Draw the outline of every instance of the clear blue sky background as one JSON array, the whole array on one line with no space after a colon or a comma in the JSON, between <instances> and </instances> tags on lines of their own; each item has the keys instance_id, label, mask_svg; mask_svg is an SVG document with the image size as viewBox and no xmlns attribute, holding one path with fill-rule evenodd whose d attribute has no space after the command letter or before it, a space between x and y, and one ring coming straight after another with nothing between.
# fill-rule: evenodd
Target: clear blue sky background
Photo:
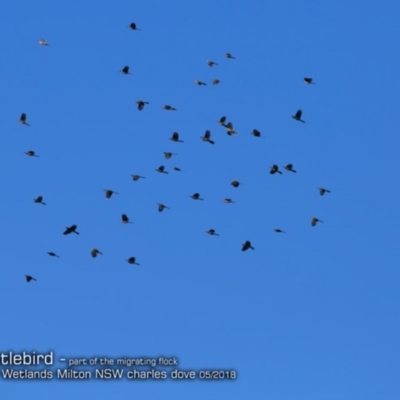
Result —
<instances>
[{"instance_id":1,"label":"clear blue sky background","mask_svg":"<svg viewBox=\"0 0 400 400\"><path fill-rule=\"evenodd\" d=\"M399 339L399 173L399 6L393 1L131 1L3 1L0 6L1 58L1 179L2 183L0 300L2 305L1 350L55 352L57 357L178 357L180 369L236 369L239 376L235 382L38 381L22 383L0 380L1 397L8 400L130 399L153 400L262 400L398 399L400 394ZM230 138L216 122L224 114L240 134ZM268 174L273 164L293 163L298 173ZM62 236L64 228L77 223L80 235ZM211 130L215 147L199 139L206 129ZM294 121L290 116L300 107L306 124ZM248 238L256 250L241 253L241 244ZM26 112L31 128L18 124L20 113ZM151 102L141 113L135 107L139 98ZM167 139L178 130L184 143L173 143ZM106 187L121 193L106 201L104 194ZM120 214L126 213L135 224L121 225ZM91 259L90 248L98 247L105 255ZM312 229L309 217L318 217L325 222ZM141 266L131 266L124 261L134 255ZM320 197L318 186L329 188L333 193ZM188 197L198 191L205 200L196 202ZM214 227L221 235L213 238L204 232ZM125 76L118 72L128 64L133 75ZM177 107L176 113L162 110L164 103ZM147 178L133 183L132 173L143 174ZM262 132L263 139L249 135L254 127ZM303 77L312 76L317 84L306 86ZM178 153L173 159L164 160L163 151ZM24 274L32 274L38 282L25 283ZM142 31L130 31L126 26L134 21ZM154 172L159 165L165 165L169 175ZM35 150L40 158L27 158L26 150ZM32 203L41 194L48 206ZM44 37L51 45L43 48L36 41ZM171 208L158 214L158 201ZM243 184L235 190L229 183L234 178ZM212 69L205 64L209 58L220 64ZM194 85L195 78L209 83L206 87ZM60 254L60 260L47 256L47 250ZM223 204L225 196L236 200L236 204ZM287 231L287 235L273 233L274 227ZM231 52L237 60L225 59L225 52ZM213 78L221 79L219 86L210 85Z\"/></svg>"}]
</instances>

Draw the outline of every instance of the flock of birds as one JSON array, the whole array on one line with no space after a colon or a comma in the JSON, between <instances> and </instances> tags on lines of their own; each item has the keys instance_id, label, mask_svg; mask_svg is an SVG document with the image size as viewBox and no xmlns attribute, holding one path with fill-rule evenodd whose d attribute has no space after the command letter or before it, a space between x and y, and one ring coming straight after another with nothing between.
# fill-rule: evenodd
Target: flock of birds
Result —
<instances>
[{"instance_id":1,"label":"flock of birds","mask_svg":"<svg viewBox=\"0 0 400 400\"><path fill-rule=\"evenodd\" d=\"M232 122L227 122L225 115L218 120L218 124L224 127L228 136L237 135ZM74 224L65 228L63 234L68 235L72 233L79 234L77 230L78 226ZM216 143L211 139L211 132L207 129L201 139L213 145ZM246 240L241 246L241 251L246 251L249 249L255 250L250 240ZM292 117L294 120L305 123L302 117L302 110L298 109ZM139 99L136 103L139 111L142 111L149 102ZM22 113L18 122L27 126L31 126L27 121L27 117L26 113ZM282 174L278 165L275 164L270 167L270 174ZM178 132L173 132L170 141L184 143L179 137ZM120 194L117 192L109 189L105 189L105 198L110 199L113 194ZM93 258L103 254L99 249L93 248L90 253ZM121 214L121 222L124 224L132 223L126 214ZM40 195L34 199L35 203L46 205L43 196ZM288 164L282 168L293 173L297 172L294 168L293 164ZM318 223L323 221L315 217L311 217L311 226L315 227ZM125 261L133 265L141 265L136 262L136 257L132 256ZM32 149L24 153L30 157L40 157ZM325 193L331 193L328 189L320 187L317 189L322 197ZM193 200L204 200L199 193L195 193L190 196ZM304 77L304 83L308 85L314 84L312 77ZM168 174L163 164L155 170L160 173ZM161 108L168 111L175 111L178 110L170 105L165 105ZM157 203L159 212L170 208L161 203ZM218 66L217 62L208 59L206 64L210 67ZM134 174L131 176L133 181L137 181L146 177ZM255 137L261 137L261 132L254 128L251 133ZM219 236L215 229L209 229L206 233L213 236ZM131 30L141 31L134 22L128 26ZM129 66L124 66L120 72L123 74L130 74L129 70ZM44 38L37 41L42 46L50 46ZM165 159L169 159L177 153L164 152ZM240 182L236 180L232 180L231 185L236 188L240 187ZM30 275L25 275L26 281L29 282L36 279ZM194 83L200 86L208 84L195 79ZM223 203L235 203L231 198L225 198ZM225 53L226 58L235 60L235 57L229 53ZM60 257L55 253L50 251L46 253L52 257ZM221 81L217 79L213 79L211 84L216 85ZM273 230L277 233L287 233L278 228ZM172 167L176 171L182 171L177 167Z\"/></svg>"}]
</instances>

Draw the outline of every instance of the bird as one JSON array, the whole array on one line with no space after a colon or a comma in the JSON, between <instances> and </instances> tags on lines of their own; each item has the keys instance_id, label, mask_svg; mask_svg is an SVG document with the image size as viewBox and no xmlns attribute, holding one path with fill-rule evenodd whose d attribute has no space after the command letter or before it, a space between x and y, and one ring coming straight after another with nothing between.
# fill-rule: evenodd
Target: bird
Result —
<instances>
[{"instance_id":1,"label":"bird","mask_svg":"<svg viewBox=\"0 0 400 400\"><path fill-rule=\"evenodd\" d=\"M25 275L26 280L28 283L33 280L36 281L36 279L29 275Z\"/></svg>"},{"instance_id":2,"label":"bird","mask_svg":"<svg viewBox=\"0 0 400 400\"><path fill-rule=\"evenodd\" d=\"M261 132L259 130L255 129L253 129L251 133L253 136L257 137L261 137Z\"/></svg>"},{"instance_id":3,"label":"bird","mask_svg":"<svg viewBox=\"0 0 400 400\"><path fill-rule=\"evenodd\" d=\"M136 181L140 179L140 178L144 179L146 177L135 174L132 174L131 176L134 182L135 181Z\"/></svg>"},{"instance_id":4,"label":"bird","mask_svg":"<svg viewBox=\"0 0 400 400\"><path fill-rule=\"evenodd\" d=\"M123 74L130 74L129 70L129 66L125 66L120 72Z\"/></svg>"},{"instance_id":5,"label":"bird","mask_svg":"<svg viewBox=\"0 0 400 400\"><path fill-rule=\"evenodd\" d=\"M274 174L277 173L282 174L281 170L280 172L279 169L278 165L274 164L274 165L269 168L271 168L270 170L270 174Z\"/></svg>"},{"instance_id":6,"label":"bird","mask_svg":"<svg viewBox=\"0 0 400 400\"><path fill-rule=\"evenodd\" d=\"M136 24L133 22L127 27L130 28L132 30L136 30L141 31L141 29L137 28Z\"/></svg>"},{"instance_id":7,"label":"bird","mask_svg":"<svg viewBox=\"0 0 400 400\"><path fill-rule=\"evenodd\" d=\"M164 152L164 155L166 159L170 159L173 155L177 155L176 153L168 152Z\"/></svg>"},{"instance_id":8,"label":"bird","mask_svg":"<svg viewBox=\"0 0 400 400\"><path fill-rule=\"evenodd\" d=\"M38 197L34 199L35 204L36 203L40 203L44 205L45 205L47 204L43 202L43 196L39 195Z\"/></svg>"},{"instance_id":9,"label":"bird","mask_svg":"<svg viewBox=\"0 0 400 400\"><path fill-rule=\"evenodd\" d=\"M228 122L225 126L227 130L227 134L230 135L237 135L237 133L234 129L232 122Z\"/></svg>"},{"instance_id":10,"label":"bird","mask_svg":"<svg viewBox=\"0 0 400 400\"><path fill-rule=\"evenodd\" d=\"M164 105L162 108L165 110L169 110L176 111L176 108L173 107L169 105Z\"/></svg>"},{"instance_id":11,"label":"bird","mask_svg":"<svg viewBox=\"0 0 400 400\"><path fill-rule=\"evenodd\" d=\"M233 55L229 53L225 53L225 57L227 58L234 59L236 58L232 56Z\"/></svg>"},{"instance_id":12,"label":"bird","mask_svg":"<svg viewBox=\"0 0 400 400\"><path fill-rule=\"evenodd\" d=\"M207 84L201 81L197 80L193 81L198 85L200 86L203 85L207 85Z\"/></svg>"},{"instance_id":13,"label":"bird","mask_svg":"<svg viewBox=\"0 0 400 400\"><path fill-rule=\"evenodd\" d=\"M161 166L157 168L156 171L160 173L164 173L167 174L169 173L164 170L166 168L163 166Z\"/></svg>"},{"instance_id":14,"label":"bird","mask_svg":"<svg viewBox=\"0 0 400 400\"><path fill-rule=\"evenodd\" d=\"M63 234L66 235L70 234L71 233L79 234L80 233L76 231L77 227L78 226L74 224L69 227L67 227Z\"/></svg>"},{"instance_id":15,"label":"bird","mask_svg":"<svg viewBox=\"0 0 400 400\"><path fill-rule=\"evenodd\" d=\"M231 203L235 203L232 199L228 198L225 198L224 201L224 203L228 203L226 204Z\"/></svg>"},{"instance_id":16,"label":"bird","mask_svg":"<svg viewBox=\"0 0 400 400\"><path fill-rule=\"evenodd\" d=\"M232 180L231 183L232 186L236 188L239 187L240 183L240 182L236 180Z\"/></svg>"},{"instance_id":17,"label":"bird","mask_svg":"<svg viewBox=\"0 0 400 400\"><path fill-rule=\"evenodd\" d=\"M56 253L52 252L47 252L48 255L52 257L55 257L60 258Z\"/></svg>"},{"instance_id":18,"label":"bird","mask_svg":"<svg viewBox=\"0 0 400 400\"><path fill-rule=\"evenodd\" d=\"M136 262L136 258L135 257L131 257L126 260L129 264L141 265Z\"/></svg>"},{"instance_id":19,"label":"bird","mask_svg":"<svg viewBox=\"0 0 400 400\"><path fill-rule=\"evenodd\" d=\"M213 67L215 65L219 65L213 61L209 60L207 60L207 62L208 66Z\"/></svg>"},{"instance_id":20,"label":"bird","mask_svg":"<svg viewBox=\"0 0 400 400\"><path fill-rule=\"evenodd\" d=\"M220 121L217 121L219 125L226 127L225 122L227 117L226 116L222 116L219 120Z\"/></svg>"},{"instance_id":21,"label":"bird","mask_svg":"<svg viewBox=\"0 0 400 400\"><path fill-rule=\"evenodd\" d=\"M210 139L211 133L209 130L206 130L204 136L201 137L202 140L206 142L208 142L212 144L215 144L215 142Z\"/></svg>"},{"instance_id":22,"label":"bird","mask_svg":"<svg viewBox=\"0 0 400 400\"><path fill-rule=\"evenodd\" d=\"M19 120L19 123L29 126L32 126L26 122L27 117L26 113L22 113Z\"/></svg>"},{"instance_id":23,"label":"bird","mask_svg":"<svg viewBox=\"0 0 400 400\"><path fill-rule=\"evenodd\" d=\"M195 193L189 197L193 198L191 199L198 200L203 200L205 199L201 198L199 193Z\"/></svg>"},{"instance_id":24,"label":"bird","mask_svg":"<svg viewBox=\"0 0 400 400\"><path fill-rule=\"evenodd\" d=\"M314 80L310 77L305 77L304 80L305 83L308 84L314 84L316 83L312 81Z\"/></svg>"},{"instance_id":25,"label":"bird","mask_svg":"<svg viewBox=\"0 0 400 400\"><path fill-rule=\"evenodd\" d=\"M173 132L172 136L171 136L170 140L175 142L179 142L183 143L183 141L179 139L179 134L177 132Z\"/></svg>"},{"instance_id":26,"label":"bird","mask_svg":"<svg viewBox=\"0 0 400 400\"><path fill-rule=\"evenodd\" d=\"M294 119L301 122L305 123L305 121L301 119L302 114L302 110L299 109L292 117Z\"/></svg>"},{"instance_id":27,"label":"bird","mask_svg":"<svg viewBox=\"0 0 400 400\"><path fill-rule=\"evenodd\" d=\"M253 250L254 250L254 247L252 246L250 241L248 240L247 239L243 245L242 243L242 251L245 251L249 249L249 248Z\"/></svg>"},{"instance_id":28,"label":"bird","mask_svg":"<svg viewBox=\"0 0 400 400\"><path fill-rule=\"evenodd\" d=\"M217 234L216 231L213 229L209 229L206 233L210 234L208 235L219 236L218 232Z\"/></svg>"},{"instance_id":29,"label":"bird","mask_svg":"<svg viewBox=\"0 0 400 400\"><path fill-rule=\"evenodd\" d=\"M113 194L119 194L119 193L109 189L104 189L105 195L106 198L109 199L110 199Z\"/></svg>"},{"instance_id":30,"label":"bird","mask_svg":"<svg viewBox=\"0 0 400 400\"><path fill-rule=\"evenodd\" d=\"M161 212L165 209L169 209L170 208L161 203L157 203L158 205L158 211Z\"/></svg>"},{"instance_id":31,"label":"bird","mask_svg":"<svg viewBox=\"0 0 400 400\"><path fill-rule=\"evenodd\" d=\"M179 172L183 171L181 169L177 167L173 167L174 170L177 171L181 171Z\"/></svg>"},{"instance_id":32,"label":"bird","mask_svg":"<svg viewBox=\"0 0 400 400\"><path fill-rule=\"evenodd\" d=\"M37 41L39 42L38 43L43 46L49 46L49 45L45 39L41 39Z\"/></svg>"},{"instance_id":33,"label":"bird","mask_svg":"<svg viewBox=\"0 0 400 400\"><path fill-rule=\"evenodd\" d=\"M293 164L288 164L285 166L283 167L288 171L290 171L296 173L297 171L293 169Z\"/></svg>"},{"instance_id":34,"label":"bird","mask_svg":"<svg viewBox=\"0 0 400 400\"><path fill-rule=\"evenodd\" d=\"M94 248L91 251L91 256L94 258L98 257L97 256L97 255L101 254L99 255L103 255L98 249Z\"/></svg>"},{"instance_id":35,"label":"bird","mask_svg":"<svg viewBox=\"0 0 400 400\"><path fill-rule=\"evenodd\" d=\"M324 223L323 222L323 221L318 219L318 218L315 217L311 217L311 225L312 227L316 226L318 222Z\"/></svg>"},{"instance_id":36,"label":"bird","mask_svg":"<svg viewBox=\"0 0 400 400\"><path fill-rule=\"evenodd\" d=\"M137 100L139 101L136 101L137 106L138 104L138 109L139 111L143 110L146 104L149 104L149 102L141 100Z\"/></svg>"},{"instance_id":37,"label":"bird","mask_svg":"<svg viewBox=\"0 0 400 400\"><path fill-rule=\"evenodd\" d=\"M30 150L31 151L26 151L25 154L32 157L32 156L34 157L38 157L40 156L36 155L34 151Z\"/></svg>"},{"instance_id":38,"label":"bird","mask_svg":"<svg viewBox=\"0 0 400 400\"><path fill-rule=\"evenodd\" d=\"M286 232L280 229L274 229L275 232L280 233L286 233Z\"/></svg>"},{"instance_id":39,"label":"bird","mask_svg":"<svg viewBox=\"0 0 400 400\"><path fill-rule=\"evenodd\" d=\"M331 191L323 188L318 188L320 195L322 196L326 193L331 193Z\"/></svg>"},{"instance_id":40,"label":"bird","mask_svg":"<svg viewBox=\"0 0 400 400\"><path fill-rule=\"evenodd\" d=\"M216 85L220 83L220 80L218 79L213 79L212 82L213 85Z\"/></svg>"},{"instance_id":41,"label":"bird","mask_svg":"<svg viewBox=\"0 0 400 400\"><path fill-rule=\"evenodd\" d=\"M130 222L128 216L126 214L122 214L121 218L121 222L124 224L131 223L129 224L133 224L133 222Z\"/></svg>"}]
</instances>

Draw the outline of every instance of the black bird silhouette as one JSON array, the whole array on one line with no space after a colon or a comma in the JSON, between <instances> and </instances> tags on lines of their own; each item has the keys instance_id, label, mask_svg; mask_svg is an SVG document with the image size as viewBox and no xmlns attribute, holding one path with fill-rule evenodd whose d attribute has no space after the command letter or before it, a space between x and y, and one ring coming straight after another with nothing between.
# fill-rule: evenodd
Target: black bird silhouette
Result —
<instances>
[{"instance_id":1,"label":"black bird silhouette","mask_svg":"<svg viewBox=\"0 0 400 400\"><path fill-rule=\"evenodd\" d=\"M37 41L39 42L38 43L43 46L49 46L49 45L45 39L41 39Z\"/></svg>"},{"instance_id":2,"label":"black bird silhouette","mask_svg":"<svg viewBox=\"0 0 400 400\"><path fill-rule=\"evenodd\" d=\"M225 53L225 57L227 58L234 59L236 58L232 56L233 55L229 53Z\"/></svg>"},{"instance_id":3,"label":"black bird silhouette","mask_svg":"<svg viewBox=\"0 0 400 400\"><path fill-rule=\"evenodd\" d=\"M200 86L203 85L207 85L207 84L201 81L197 80L193 81L198 85Z\"/></svg>"},{"instance_id":4,"label":"black bird silhouette","mask_svg":"<svg viewBox=\"0 0 400 400\"><path fill-rule=\"evenodd\" d=\"M232 186L236 188L239 187L240 183L240 182L236 180L232 180L231 183Z\"/></svg>"},{"instance_id":5,"label":"black bird silhouette","mask_svg":"<svg viewBox=\"0 0 400 400\"><path fill-rule=\"evenodd\" d=\"M205 233L208 233L210 235L219 236L218 232L217 234L216 231L214 229L210 229Z\"/></svg>"},{"instance_id":6,"label":"black bird silhouette","mask_svg":"<svg viewBox=\"0 0 400 400\"><path fill-rule=\"evenodd\" d=\"M141 265L136 262L136 258L135 257L131 257L126 260L129 264Z\"/></svg>"},{"instance_id":7,"label":"black bird silhouette","mask_svg":"<svg viewBox=\"0 0 400 400\"><path fill-rule=\"evenodd\" d=\"M165 110L169 110L176 111L176 108L173 107L169 105L164 105L162 108Z\"/></svg>"},{"instance_id":8,"label":"black bird silhouette","mask_svg":"<svg viewBox=\"0 0 400 400\"><path fill-rule=\"evenodd\" d=\"M280 233L286 233L286 232L280 229L274 229L275 232Z\"/></svg>"},{"instance_id":9,"label":"black bird silhouette","mask_svg":"<svg viewBox=\"0 0 400 400\"><path fill-rule=\"evenodd\" d=\"M275 164L271 167L270 166L271 170L270 168L270 174L274 174L276 173L283 174L281 173L283 172L279 171L279 167Z\"/></svg>"},{"instance_id":10,"label":"black bird silhouette","mask_svg":"<svg viewBox=\"0 0 400 400\"><path fill-rule=\"evenodd\" d=\"M245 251L249 249L250 247L250 249L254 250L254 247L252 246L250 241L246 240L244 244L242 244L242 251Z\"/></svg>"},{"instance_id":11,"label":"black bird silhouette","mask_svg":"<svg viewBox=\"0 0 400 400\"><path fill-rule=\"evenodd\" d=\"M324 221L317 219L319 218L313 217L311 217L311 223L312 227L316 226L318 222L324 223L322 222Z\"/></svg>"},{"instance_id":12,"label":"black bird silhouette","mask_svg":"<svg viewBox=\"0 0 400 400\"><path fill-rule=\"evenodd\" d=\"M174 170L177 171L181 172L182 170L181 169L177 167L173 167Z\"/></svg>"},{"instance_id":13,"label":"black bird silhouette","mask_svg":"<svg viewBox=\"0 0 400 400\"><path fill-rule=\"evenodd\" d=\"M164 152L164 155L166 159L170 159L173 155L177 155L176 153L168 152Z\"/></svg>"},{"instance_id":14,"label":"black bird silhouette","mask_svg":"<svg viewBox=\"0 0 400 400\"><path fill-rule=\"evenodd\" d=\"M32 126L26 122L27 117L26 113L22 113L19 120L19 123L29 126Z\"/></svg>"},{"instance_id":15,"label":"black bird silhouette","mask_svg":"<svg viewBox=\"0 0 400 400\"><path fill-rule=\"evenodd\" d=\"M77 227L77 225L73 224L75 225L71 225L71 226L66 228L66 230L62 233L65 235L67 235L71 233L79 234L80 233L76 231Z\"/></svg>"},{"instance_id":16,"label":"black bird silhouette","mask_svg":"<svg viewBox=\"0 0 400 400\"><path fill-rule=\"evenodd\" d=\"M225 123L226 121L227 116L226 118L226 116L222 116L218 122L217 120L218 124L220 124L222 126L226 127Z\"/></svg>"},{"instance_id":17,"label":"black bird silhouette","mask_svg":"<svg viewBox=\"0 0 400 400\"><path fill-rule=\"evenodd\" d=\"M302 114L302 110L298 110L295 114L295 115L292 116L292 118L298 121L305 123L305 121L301 119Z\"/></svg>"},{"instance_id":18,"label":"black bird silhouette","mask_svg":"<svg viewBox=\"0 0 400 400\"><path fill-rule=\"evenodd\" d=\"M206 130L205 134L201 138L203 141L208 142L212 144L215 144L215 142L210 139L211 135L211 132L208 130Z\"/></svg>"},{"instance_id":19,"label":"black bird silhouette","mask_svg":"<svg viewBox=\"0 0 400 400\"><path fill-rule=\"evenodd\" d=\"M39 195L41 196L39 196L36 198L34 200L35 203L40 203L44 205L45 205L47 204L43 202L43 196Z\"/></svg>"},{"instance_id":20,"label":"black bird silhouette","mask_svg":"<svg viewBox=\"0 0 400 400\"><path fill-rule=\"evenodd\" d=\"M26 151L25 154L32 157L38 157L40 156L36 155L34 151L30 150L31 151Z\"/></svg>"},{"instance_id":21,"label":"black bird silhouette","mask_svg":"<svg viewBox=\"0 0 400 400\"><path fill-rule=\"evenodd\" d=\"M228 203L226 204L231 203L235 203L232 199L228 198L225 198L224 201L224 203Z\"/></svg>"},{"instance_id":22,"label":"black bird silhouette","mask_svg":"<svg viewBox=\"0 0 400 400\"><path fill-rule=\"evenodd\" d=\"M130 74L129 70L129 66L125 66L120 72L123 74Z\"/></svg>"},{"instance_id":23,"label":"black bird silhouette","mask_svg":"<svg viewBox=\"0 0 400 400\"><path fill-rule=\"evenodd\" d=\"M133 222L130 222L128 216L126 214L122 214L121 218L121 222L124 224L131 223L129 224L133 224Z\"/></svg>"},{"instance_id":24,"label":"black bird silhouette","mask_svg":"<svg viewBox=\"0 0 400 400\"><path fill-rule=\"evenodd\" d=\"M164 170L166 168L163 166L161 166L157 168L156 171L160 173L164 173L167 174L169 173Z\"/></svg>"},{"instance_id":25,"label":"black bird silhouette","mask_svg":"<svg viewBox=\"0 0 400 400\"><path fill-rule=\"evenodd\" d=\"M312 81L314 80L310 77L305 77L304 80L305 83L308 84L314 84L316 83Z\"/></svg>"},{"instance_id":26,"label":"black bird silhouette","mask_svg":"<svg viewBox=\"0 0 400 400\"><path fill-rule=\"evenodd\" d=\"M213 61L209 60L207 60L207 62L208 66L213 67L215 65L219 65Z\"/></svg>"},{"instance_id":27,"label":"black bird silhouette","mask_svg":"<svg viewBox=\"0 0 400 400\"><path fill-rule=\"evenodd\" d=\"M254 136L257 137L261 137L261 132L256 129L252 129L254 130L250 133Z\"/></svg>"},{"instance_id":28,"label":"black bird silhouette","mask_svg":"<svg viewBox=\"0 0 400 400\"><path fill-rule=\"evenodd\" d=\"M213 79L212 82L213 85L216 85L220 83L220 80L218 79Z\"/></svg>"},{"instance_id":29,"label":"black bird silhouette","mask_svg":"<svg viewBox=\"0 0 400 400\"><path fill-rule=\"evenodd\" d=\"M52 252L47 252L47 254L53 257L61 258L56 254L57 253Z\"/></svg>"},{"instance_id":30,"label":"black bird silhouette","mask_svg":"<svg viewBox=\"0 0 400 400\"><path fill-rule=\"evenodd\" d=\"M127 27L130 28L132 30L136 30L141 31L141 29L137 28L136 24L133 22Z\"/></svg>"},{"instance_id":31,"label":"black bird silhouette","mask_svg":"<svg viewBox=\"0 0 400 400\"><path fill-rule=\"evenodd\" d=\"M108 199L110 199L113 194L119 194L119 193L109 189L104 189L105 193L105 197Z\"/></svg>"},{"instance_id":32,"label":"black bird silhouette","mask_svg":"<svg viewBox=\"0 0 400 400\"><path fill-rule=\"evenodd\" d=\"M205 199L201 198L199 193L195 193L189 197L193 198L191 199L198 200L203 200Z\"/></svg>"},{"instance_id":33,"label":"black bird silhouette","mask_svg":"<svg viewBox=\"0 0 400 400\"><path fill-rule=\"evenodd\" d=\"M36 279L29 275L25 275L26 280L28 283L33 280L34 281L36 281Z\"/></svg>"},{"instance_id":34,"label":"black bird silhouette","mask_svg":"<svg viewBox=\"0 0 400 400\"><path fill-rule=\"evenodd\" d=\"M297 171L293 169L293 164L288 164L285 166L283 167L288 171L290 171L296 173Z\"/></svg>"},{"instance_id":35,"label":"black bird silhouette","mask_svg":"<svg viewBox=\"0 0 400 400\"><path fill-rule=\"evenodd\" d=\"M323 188L318 188L320 195L322 196L326 193L331 193L331 191Z\"/></svg>"},{"instance_id":36,"label":"black bird silhouette","mask_svg":"<svg viewBox=\"0 0 400 400\"><path fill-rule=\"evenodd\" d=\"M179 134L177 132L173 132L172 136L171 136L170 140L175 142L179 142L183 143L183 141L179 139Z\"/></svg>"},{"instance_id":37,"label":"black bird silhouette","mask_svg":"<svg viewBox=\"0 0 400 400\"><path fill-rule=\"evenodd\" d=\"M143 110L146 104L149 104L149 102L141 100L139 100L135 103L138 105L138 109L139 111Z\"/></svg>"},{"instance_id":38,"label":"black bird silhouette","mask_svg":"<svg viewBox=\"0 0 400 400\"><path fill-rule=\"evenodd\" d=\"M165 209L169 209L170 208L161 203L157 203L158 205L158 211L161 212Z\"/></svg>"},{"instance_id":39,"label":"black bird silhouette","mask_svg":"<svg viewBox=\"0 0 400 400\"><path fill-rule=\"evenodd\" d=\"M132 176L133 181L136 181L140 179L140 178L144 179L146 177L135 174L130 175Z\"/></svg>"},{"instance_id":40,"label":"black bird silhouette","mask_svg":"<svg viewBox=\"0 0 400 400\"><path fill-rule=\"evenodd\" d=\"M98 249L94 248L90 251L92 252L90 253L93 258L96 258L97 256L97 255L101 254L99 255L103 255L102 252L101 253Z\"/></svg>"},{"instance_id":41,"label":"black bird silhouette","mask_svg":"<svg viewBox=\"0 0 400 400\"><path fill-rule=\"evenodd\" d=\"M237 133L234 129L232 122L228 122L225 126L227 130L227 134L230 135L237 135Z\"/></svg>"}]
</instances>

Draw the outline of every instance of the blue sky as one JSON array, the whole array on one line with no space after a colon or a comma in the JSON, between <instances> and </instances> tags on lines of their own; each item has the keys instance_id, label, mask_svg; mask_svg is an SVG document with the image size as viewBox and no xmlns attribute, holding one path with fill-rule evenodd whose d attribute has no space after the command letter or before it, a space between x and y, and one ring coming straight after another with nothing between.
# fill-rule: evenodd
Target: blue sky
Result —
<instances>
[{"instance_id":1,"label":"blue sky","mask_svg":"<svg viewBox=\"0 0 400 400\"><path fill-rule=\"evenodd\" d=\"M400 282L398 233L400 192L397 184L400 171L398 102L400 61L398 54L398 6L395 2L297 1L140 1L59 2L2 1L0 15L2 42L0 86L3 97L1 116L2 236L1 300L2 306L1 351L54 351L57 358L178 357L180 370L237 370L238 380L218 382L132 381L34 381L21 383L0 379L2 396L8 400L92 399L193 400L399 399ZM216 122L224 114L240 134L231 138ZM270 165L293 163L297 173L269 174ZM77 223L80 235L62 236L64 228ZM199 140L207 128L211 131L214 146ZM304 125L290 118L298 108L303 110ZM256 250L240 251L243 241L250 239ZM31 128L17 123L21 113L26 112ZM120 193L107 201L102 190L111 189ZM309 223L312 215L325 221L313 229ZM142 99L150 103L139 113L135 102ZM177 130L184 144L167 140ZM126 213L134 224L120 224L121 213ZM93 246L104 254L94 259L89 255ZM128 265L125 260L134 255L141 266ZM32 202L36 196L43 195L46 207ZM317 85L304 85L303 77L312 76ZM129 175L137 173L147 178L134 183ZM198 191L205 201L193 201L189 196ZM125 76L118 72L127 64L133 74ZM126 27L133 21L143 31L131 31ZM320 197L317 187L325 187L332 192ZM214 227L221 236L208 236L205 231ZM175 112L161 110L166 103L178 108ZM38 281L25 283L24 274L33 275ZM229 185L233 178L243 183L238 189ZM252 129L261 130L262 139L251 136ZM171 207L159 214L157 202ZM39 158L25 156L27 150L35 150ZM205 62L210 59L220 64L210 69ZM163 151L178 153L165 161ZM154 172L162 164L170 174ZM51 46L40 46L37 41L43 37ZM47 251L55 251L61 258L48 257ZM208 86L195 86L196 79L206 82ZM222 203L227 196L237 203ZM289 233L275 234L274 227ZM229 51L236 60L223 57ZM217 77L219 85L210 84Z\"/></svg>"}]
</instances>

